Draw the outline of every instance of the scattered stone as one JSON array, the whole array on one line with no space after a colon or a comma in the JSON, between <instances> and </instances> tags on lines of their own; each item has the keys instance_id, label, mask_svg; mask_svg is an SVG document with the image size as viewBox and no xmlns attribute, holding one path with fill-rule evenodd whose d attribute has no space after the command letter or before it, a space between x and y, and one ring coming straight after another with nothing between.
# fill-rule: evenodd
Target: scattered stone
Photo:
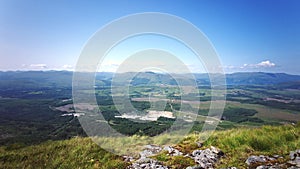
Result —
<instances>
[{"instance_id":1,"label":"scattered stone","mask_svg":"<svg viewBox=\"0 0 300 169\"><path fill-rule=\"evenodd\" d=\"M291 151L290 154L290 161L286 162L293 167L300 168L300 149L299 149L295 151Z\"/></svg>"},{"instance_id":2,"label":"scattered stone","mask_svg":"<svg viewBox=\"0 0 300 169\"><path fill-rule=\"evenodd\" d=\"M146 145L144 150L141 152L140 153L140 158L146 158L154 155L158 153L162 150L161 147L154 145Z\"/></svg>"},{"instance_id":3,"label":"scattered stone","mask_svg":"<svg viewBox=\"0 0 300 169\"><path fill-rule=\"evenodd\" d=\"M145 149L151 150L155 152L160 152L162 150L161 147L154 145L147 145L146 144Z\"/></svg>"},{"instance_id":4,"label":"scattered stone","mask_svg":"<svg viewBox=\"0 0 300 169\"><path fill-rule=\"evenodd\" d=\"M198 166L192 166L194 167L190 166L185 169L202 169L202 167Z\"/></svg>"},{"instance_id":5,"label":"scattered stone","mask_svg":"<svg viewBox=\"0 0 300 169\"><path fill-rule=\"evenodd\" d=\"M176 149L170 146L165 146L163 150L168 151L168 154L171 156L178 156L183 155L183 153Z\"/></svg>"},{"instance_id":6,"label":"scattered stone","mask_svg":"<svg viewBox=\"0 0 300 169\"><path fill-rule=\"evenodd\" d=\"M192 152L192 155L193 157L198 156L201 154L202 150L196 150Z\"/></svg>"},{"instance_id":7,"label":"scattered stone","mask_svg":"<svg viewBox=\"0 0 300 169\"><path fill-rule=\"evenodd\" d=\"M182 157L187 157L191 158L193 157L189 154L187 154Z\"/></svg>"},{"instance_id":8,"label":"scattered stone","mask_svg":"<svg viewBox=\"0 0 300 169\"><path fill-rule=\"evenodd\" d=\"M246 160L246 164L248 165L252 165L258 163L262 163L266 162L266 159L264 157L256 156L251 156Z\"/></svg>"},{"instance_id":9,"label":"scattered stone","mask_svg":"<svg viewBox=\"0 0 300 169\"><path fill-rule=\"evenodd\" d=\"M250 166L257 166L261 164L265 164L274 162L276 159L272 157L262 155L256 156L252 155L254 156L250 156L246 161L246 164Z\"/></svg>"},{"instance_id":10,"label":"scattered stone","mask_svg":"<svg viewBox=\"0 0 300 169\"><path fill-rule=\"evenodd\" d=\"M293 160L297 157L297 156L296 152L292 151L291 150L289 157L290 155L290 159Z\"/></svg>"},{"instance_id":11,"label":"scattered stone","mask_svg":"<svg viewBox=\"0 0 300 169\"><path fill-rule=\"evenodd\" d=\"M269 169L269 166L262 165L257 167L255 168L257 169Z\"/></svg>"},{"instance_id":12,"label":"scattered stone","mask_svg":"<svg viewBox=\"0 0 300 169\"><path fill-rule=\"evenodd\" d=\"M270 165L265 165L257 166L256 169L282 169L286 168L286 166L281 164L276 164L272 165L274 164L268 164Z\"/></svg>"},{"instance_id":13,"label":"scattered stone","mask_svg":"<svg viewBox=\"0 0 300 169\"><path fill-rule=\"evenodd\" d=\"M200 148L203 146L203 143L199 142L196 142L196 143L199 149Z\"/></svg>"},{"instance_id":14,"label":"scattered stone","mask_svg":"<svg viewBox=\"0 0 300 169\"><path fill-rule=\"evenodd\" d=\"M166 166L164 166L159 162L153 159L147 158L143 158L141 159L140 159L136 161L131 165L126 168L129 169L168 169L168 167Z\"/></svg>"},{"instance_id":15,"label":"scattered stone","mask_svg":"<svg viewBox=\"0 0 300 169\"><path fill-rule=\"evenodd\" d=\"M286 169L299 169L299 167L292 166L288 168Z\"/></svg>"},{"instance_id":16,"label":"scattered stone","mask_svg":"<svg viewBox=\"0 0 300 169\"><path fill-rule=\"evenodd\" d=\"M300 167L300 157L296 157L295 160L294 160L297 165L297 167Z\"/></svg>"},{"instance_id":17,"label":"scattered stone","mask_svg":"<svg viewBox=\"0 0 300 169\"><path fill-rule=\"evenodd\" d=\"M123 160L126 162L130 162L134 161L134 158L131 156L123 156Z\"/></svg>"},{"instance_id":18,"label":"scattered stone","mask_svg":"<svg viewBox=\"0 0 300 169\"><path fill-rule=\"evenodd\" d=\"M219 152L219 150L213 146L211 146L211 151L216 154L220 153Z\"/></svg>"},{"instance_id":19,"label":"scattered stone","mask_svg":"<svg viewBox=\"0 0 300 169\"><path fill-rule=\"evenodd\" d=\"M202 150L195 150L190 154L184 154L171 146L166 146L162 149L161 147L154 145L146 145L144 150L140 154L140 158L135 161L133 157L129 156L123 156L124 161L133 163L126 169L168 169L168 166L165 166L160 162L156 160L149 158L150 157L157 154L163 150L167 151L168 155L173 156L182 156L191 158L198 164L195 166L190 166L185 169L213 169L215 164L221 157L225 155L222 151L212 146L209 148ZM253 155L248 158L245 163L248 165L248 168L255 169L253 168L260 169L300 169L300 149L295 151L291 151L289 156L290 160L286 162L278 164L279 160L277 159L283 159L283 157L279 155L267 156L261 155L257 156ZM229 167L225 169L238 169L235 167Z\"/></svg>"},{"instance_id":20,"label":"scattered stone","mask_svg":"<svg viewBox=\"0 0 300 169\"><path fill-rule=\"evenodd\" d=\"M247 165L248 163L249 168L264 169L286 169L284 168L293 169L300 169L300 150L295 150L297 151L291 151L289 155L290 159L290 160L284 163L278 164L278 159L283 159L283 157L279 155L273 155L272 157L260 155L261 156L250 156L246 161Z\"/></svg>"},{"instance_id":21,"label":"scattered stone","mask_svg":"<svg viewBox=\"0 0 300 169\"><path fill-rule=\"evenodd\" d=\"M284 158L282 156L278 155L273 155L273 157L277 159L282 158Z\"/></svg>"}]
</instances>

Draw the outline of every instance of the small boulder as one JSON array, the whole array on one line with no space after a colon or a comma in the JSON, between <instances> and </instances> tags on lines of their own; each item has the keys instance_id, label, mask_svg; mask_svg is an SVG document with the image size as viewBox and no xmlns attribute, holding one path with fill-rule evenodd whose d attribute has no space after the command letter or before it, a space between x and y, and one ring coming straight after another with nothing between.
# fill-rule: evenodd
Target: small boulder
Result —
<instances>
[{"instance_id":1,"label":"small boulder","mask_svg":"<svg viewBox=\"0 0 300 169\"><path fill-rule=\"evenodd\" d=\"M223 151L221 154L220 152L222 152L218 149L212 146L211 147L203 150L194 150L192 153L192 157L190 157L194 159L194 161L199 165L196 167L199 167L203 169L209 169L213 168L214 164L218 161L222 154L223 155L224 155Z\"/></svg>"},{"instance_id":2,"label":"small boulder","mask_svg":"<svg viewBox=\"0 0 300 169\"><path fill-rule=\"evenodd\" d=\"M276 159L274 158L262 155L258 156L253 156L255 155L251 156L246 160L246 164L250 166L253 166L265 163L272 161L273 161Z\"/></svg>"}]
</instances>

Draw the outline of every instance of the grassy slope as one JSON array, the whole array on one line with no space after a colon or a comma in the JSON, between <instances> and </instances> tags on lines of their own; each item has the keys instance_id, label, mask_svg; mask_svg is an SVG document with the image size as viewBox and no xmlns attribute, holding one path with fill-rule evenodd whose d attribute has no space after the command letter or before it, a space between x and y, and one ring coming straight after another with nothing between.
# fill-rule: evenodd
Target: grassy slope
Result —
<instances>
[{"instance_id":1,"label":"grassy slope","mask_svg":"<svg viewBox=\"0 0 300 169\"><path fill-rule=\"evenodd\" d=\"M123 162L121 158L105 151L87 138L73 138L73 139L62 141L49 141L39 145L21 148L3 147L0 148L0 168L23 168L24 165L27 168L96 168L111 169L124 168L127 164ZM248 156L261 154L268 155L278 154L287 157L289 151L295 150L300 148L300 123L295 126L286 125L277 127L265 126L254 129L244 128L221 131L217 131L205 142L204 147L208 147L212 145L219 148L225 152L226 157L222 158L217 167L236 166L241 168L245 168L245 161ZM195 142L200 135L196 134L191 134L175 146L182 151L187 153L197 148ZM190 159L167 157L162 154L157 156L157 158L165 162L165 164L173 165L173 168L179 168L182 166L194 164Z\"/></svg>"},{"instance_id":2,"label":"grassy slope","mask_svg":"<svg viewBox=\"0 0 300 169\"><path fill-rule=\"evenodd\" d=\"M92 142L90 138L82 138L78 137L69 140L59 141L49 141L45 143L39 145L31 146L23 148L8 150L4 147L0 147L0 168L41 168L102 168L121 169L126 168L127 164L123 162L121 158L105 151L96 144Z\"/></svg>"},{"instance_id":3,"label":"grassy slope","mask_svg":"<svg viewBox=\"0 0 300 169\"><path fill-rule=\"evenodd\" d=\"M224 151L227 157L222 160L220 166L235 166L243 168L245 167L245 163L244 163L249 155L258 155L262 154L267 155L273 155L278 154L287 157L289 152L300 148L300 123L296 126L291 126L287 125L278 127L264 126L262 128L252 129L235 129L231 130L223 131L219 133L215 133L206 143L206 145L213 145L219 148Z\"/></svg>"}]
</instances>

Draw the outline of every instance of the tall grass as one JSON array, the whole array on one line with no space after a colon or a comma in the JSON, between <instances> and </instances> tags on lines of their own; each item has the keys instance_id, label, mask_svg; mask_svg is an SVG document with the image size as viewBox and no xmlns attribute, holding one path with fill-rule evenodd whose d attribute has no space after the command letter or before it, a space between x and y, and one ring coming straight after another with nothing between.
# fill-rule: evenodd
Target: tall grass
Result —
<instances>
[{"instance_id":1,"label":"tall grass","mask_svg":"<svg viewBox=\"0 0 300 169\"><path fill-rule=\"evenodd\" d=\"M300 148L300 123L296 126L286 125L277 127L271 126L264 126L260 128L248 129L245 128L241 129L234 129L220 132L216 132L206 141L205 146L213 145L221 149L225 152L226 156L223 160L221 166L238 166L242 168L246 167L244 163L249 155L258 155L262 154L267 155L276 155L274 154L283 155L287 155L290 151L295 150Z\"/></svg>"},{"instance_id":2,"label":"tall grass","mask_svg":"<svg viewBox=\"0 0 300 169\"><path fill-rule=\"evenodd\" d=\"M0 168L62 168L104 168L110 169L125 168L128 164L124 162L121 158L106 151L102 149L93 142L88 138L73 138L73 139L62 141L49 141L45 143L38 145L17 149L8 150L4 147L0 147Z\"/></svg>"}]
</instances>

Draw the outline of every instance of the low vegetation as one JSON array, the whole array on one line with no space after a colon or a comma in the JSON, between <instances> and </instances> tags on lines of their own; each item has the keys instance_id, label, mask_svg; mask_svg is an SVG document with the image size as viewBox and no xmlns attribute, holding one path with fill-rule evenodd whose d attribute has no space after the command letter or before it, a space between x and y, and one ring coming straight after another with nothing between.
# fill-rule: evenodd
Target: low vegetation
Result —
<instances>
[{"instance_id":1,"label":"low vegetation","mask_svg":"<svg viewBox=\"0 0 300 169\"><path fill-rule=\"evenodd\" d=\"M128 164L124 162L121 158L106 151L102 149L88 138L75 137L69 140L59 141L48 141L39 145L25 147L23 148L16 148L0 147L0 168L66 168L97 168L124 169Z\"/></svg>"},{"instance_id":2,"label":"low vegetation","mask_svg":"<svg viewBox=\"0 0 300 169\"><path fill-rule=\"evenodd\" d=\"M263 126L259 128L247 128L233 129L222 131L217 131L204 143L204 147L208 147L213 146L220 148L225 153L225 157L221 159L220 163L218 165L219 168L233 166L240 168L246 168L245 160L251 155L281 155L285 157L288 157L289 152L300 148L300 123L294 126L290 125L276 126L278 127L270 126ZM196 145L192 144L199 138L199 135L191 135L180 144L176 146L181 147L183 150L190 149ZM189 144L192 146L185 146Z\"/></svg>"},{"instance_id":3,"label":"low vegetation","mask_svg":"<svg viewBox=\"0 0 300 169\"><path fill-rule=\"evenodd\" d=\"M112 169L125 168L130 163L124 162L122 158L106 151L102 149L88 138L76 137L69 140L59 141L50 141L37 145L25 147L0 147L0 166L4 168L89 168ZM287 157L289 152L300 147L300 122L296 125L286 125L274 127L275 126L265 126L253 129L246 128L234 129L223 131L217 131L204 143L202 148L210 147L211 145L219 148L224 151L225 155L218 164L217 168L232 166L243 168L245 168L245 160L251 155L271 155L278 154ZM154 157L172 168L181 168L195 164L190 158L180 157L174 157L168 156L163 151L162 153ZM202 134L191 134L184 138L181 142L174 146L182 152L189 153L198 148L196 142ZM158 140L163 140L167 138L167 135L162 135ZM112 142L109 144L117 144L112 140L105 140Z\"/></svg>"}]
</instances>

